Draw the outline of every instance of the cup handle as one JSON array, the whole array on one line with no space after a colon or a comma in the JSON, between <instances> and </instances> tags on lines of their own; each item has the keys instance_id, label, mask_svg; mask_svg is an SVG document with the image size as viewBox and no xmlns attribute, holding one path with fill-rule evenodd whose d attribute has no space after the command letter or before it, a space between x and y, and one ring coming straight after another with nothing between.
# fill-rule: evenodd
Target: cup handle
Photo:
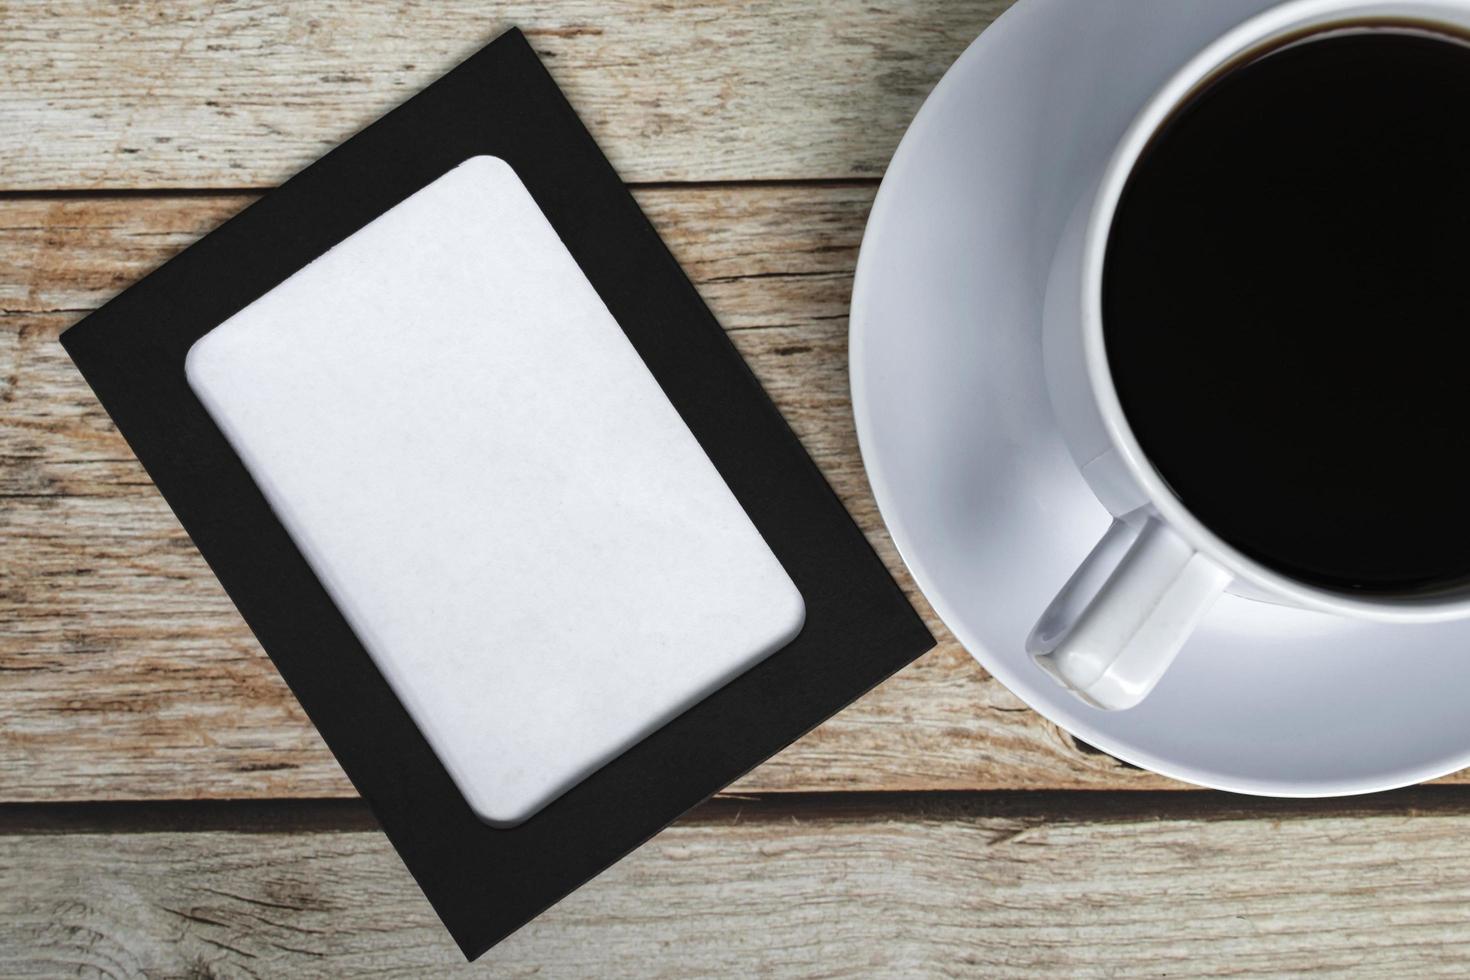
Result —
<instances>
[{"instance_id":1,"label":"cup handle","mask_svg":"<svg viewBox=\"0 0 1470 980\"><path fill-rule=\"evenodd\" d=\"M1198 552L1154 516L1135 523L1118 518L1043 613L1027 641L1027 649L1039 666L1085 701L1106 711L1132 708L1147 696L1231 578L1227 571Z\"/></svg>"}]
</instances>

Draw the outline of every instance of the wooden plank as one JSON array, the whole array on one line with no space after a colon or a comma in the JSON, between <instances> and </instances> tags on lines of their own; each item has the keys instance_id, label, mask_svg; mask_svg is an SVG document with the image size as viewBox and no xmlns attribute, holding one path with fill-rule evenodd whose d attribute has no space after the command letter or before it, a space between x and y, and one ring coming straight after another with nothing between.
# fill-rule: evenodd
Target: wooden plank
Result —
<instances>
[{"instance_id":1,"label":"wooden plank","mask_svg":"<svg viewBox=\"0 0 1470 980\"><path fill-rule=\"evenodd\" d=\"M248 196L161 197L110 197L0 200L0 309L0 413L0 687L0 800L318 796L350 795L351 788L179 526L54 339L60 329L245 204ZM864 186L644 189L639 198L833 484L943 640L940 648L737 785L737 791L882 790L1163 786L1169 783L1083 750L986 676L946 634L914 590L884 532L863 475L851 422L845 367L846 310L856 249L873 190Z\"/></svg>"},{"instance_id":2,"label":"wooden plank","mask_svg":"<svg viewBox=\"0 0 1470 980\"><path fill-rule=\"evenodd\" d=\"M273 186L414 93L513 24L525 32L625 179L635 181L877 177L922 98L965 46L1008 5L1008 0L922 0L876 5L860 0L666 3L658 0L481 3L476 0L353 0L307 5L274 0L158 0L113 4L73 0L13 0L0 6L0 189L239 187Z\"/></svg>"},{"instance_id":3,"label":"wooden plank","mask_svg":"<svg viewBox=\"0 0 1470 980\"><path fill-rule=\"evenodd\" d=\"M486 955L476 968L500 975L550 977L811 976L995 976L1330 975L1377 976L1464 975L1470 952L1463 911L1470 898L1470 814L1414 815L1411 810L1293 811L1159 817L1146 810L1065 818L972 805L929 805L826 813L752 802L718 807L673 827ZM292 833L227 831L0 835L0 963L6 976L431 976L471 974L384 838L376 830L315 830Z\"/></svg>"}]
</instances>

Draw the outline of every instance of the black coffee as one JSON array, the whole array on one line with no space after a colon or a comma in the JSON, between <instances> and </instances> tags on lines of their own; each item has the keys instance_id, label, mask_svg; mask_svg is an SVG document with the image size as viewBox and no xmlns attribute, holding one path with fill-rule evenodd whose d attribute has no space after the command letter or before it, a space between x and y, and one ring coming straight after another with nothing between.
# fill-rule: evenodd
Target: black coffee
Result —
<instances>
[{"instance_id":1,"label":"black coffee","mask_svg":"<svg viewBox=\"0 0 1470 980\"><path fill-rule=\"evenodd\" d=\"M1102 300L1107 356L1127 418L1146 454L1181 501L1222 538L1268 566L1328 588L1383 593L1423 591L1470 581L1470 172L1470 44L1404 24L1328 31L1281 46L1218 76L1177 111L1143 154L1122 197L1106 252Z\"/></svg>"}]
</instances>

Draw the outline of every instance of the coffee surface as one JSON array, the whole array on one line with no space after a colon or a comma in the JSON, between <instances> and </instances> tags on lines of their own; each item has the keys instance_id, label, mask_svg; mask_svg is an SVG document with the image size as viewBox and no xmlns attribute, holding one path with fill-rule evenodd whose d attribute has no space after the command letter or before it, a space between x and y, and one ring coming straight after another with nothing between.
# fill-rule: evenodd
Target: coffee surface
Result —
<instances>
[{"instance_id":1,"label":"coffee surface","mask_svg":"<svg viewBox=\"0 0 1470 980\"><path fill-rule=\"evenodd\" d=\"M1148 457L1179 499L1221 538L1270 567L1329 589L1383 593L1421 592L1470 580L1470 69L1470 44L1403 25L1332 30L1284 45L1222 74L1197 93L1157 134L1130 177L1114 221L1104 264L1103 317L1107 357L1126 417Z\"/></svg>"}]
</instances>

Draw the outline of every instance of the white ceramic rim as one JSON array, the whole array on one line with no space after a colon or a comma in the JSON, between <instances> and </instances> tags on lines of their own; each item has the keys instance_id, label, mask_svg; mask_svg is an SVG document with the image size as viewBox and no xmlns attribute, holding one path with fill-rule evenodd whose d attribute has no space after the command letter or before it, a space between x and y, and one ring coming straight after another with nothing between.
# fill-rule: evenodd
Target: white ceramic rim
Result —
<instances>
[{"instance_id":1,"label":"white ceramic rim","mask_svg":"<svg viewBox=\"0 0 1470 980\"><path fill-rule=\"evenodd\" d=\"M1160 126L1203 80L1234 59L1278 37L1342 21L1381 17L1449 24L1444 15L1450 9L1467 12L1463 4L1359 0L1294 0L1250 18L1219 38L1194 57L1153 96L1130 125L1106 167L1084 232L1082 338L1091 390L1111 443L1162 520L1197 550L1241 580L1296 605L1325 612L1385 622L1438 622L1470 617L1470 592L1400 596L1358 595L1314 587L1266 567L1222 540L1186 509L1149 462L1125 418L1107 362L1102 325L1102 283L1105 251L1114 213L1135 163ZM1453 26L1466 30L1463 20Z\"/></svg>"},{"instance_id":2,"label":"white ceramic rim","mask_svg":"<svg viewBox=\"0 0 1470 980\"><path fill-rule=\"evenodd\" d=\"M1470 766L1470 746L1421 763L1354 778L1295 783L1222 774L1161 757L1151 751L1122 741L1097 727L1088 719L1081 703L1062 700L1070 697L1039 671L1022 672L989 655L989 648L970 628L921 555L911 547L914 538L878 456L871 450L875 443L867 374L856 366L865 363L865 337L871 326L867 293L872 287L875 249L869 246L881 236L896 194L891 188L916 151L928 116L937 114L938 97L956 84L953 64L920 108L896 150L872 206L856 266L850 314L849 339L850 384L856 433L864 467L882 518L890 531L894 546L936 614L971 656L994 678L1044 718L1116 759L1173 779L1212 789L1273 798L1315 798L1352 796L1385 791L1429 781ZM1007 22L1026 15L1029 0L1023 0L1004 13L962 53L955 65L982 56L985 45L1004 43Z\"/></svg>"}]
</instances>

